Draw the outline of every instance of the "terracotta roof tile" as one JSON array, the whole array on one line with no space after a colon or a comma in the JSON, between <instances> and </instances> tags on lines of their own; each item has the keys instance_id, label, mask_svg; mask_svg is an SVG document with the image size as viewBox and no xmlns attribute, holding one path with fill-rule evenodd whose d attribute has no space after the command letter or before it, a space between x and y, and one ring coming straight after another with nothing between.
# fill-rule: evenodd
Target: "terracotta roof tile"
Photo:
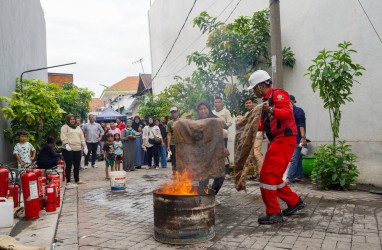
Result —
<instances>
[{"instance_id":1,"label":"terracotta roof tile","mask_svg":"<svg viewBox=\"0 0 382 250\"><path fill-rule=\"evenodd\" d=\"M129 76L109 87L112 89L125 90L137 90L139 82L139 77L137 76Z\"/></svg>"}]
</instances>

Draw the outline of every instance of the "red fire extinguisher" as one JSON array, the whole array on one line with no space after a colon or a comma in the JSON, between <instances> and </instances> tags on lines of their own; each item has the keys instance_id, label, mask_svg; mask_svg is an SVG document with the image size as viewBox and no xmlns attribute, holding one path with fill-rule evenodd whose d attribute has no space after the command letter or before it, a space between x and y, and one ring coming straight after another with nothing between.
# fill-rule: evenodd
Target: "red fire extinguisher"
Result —
<instances>
[{"instance_id":1,"label":"red fire extinguisher","mask_svg":"<svg viewBox=\"0 0 382 250\"><path fill-rule=\"evenodd\" d=\"M57 207L60 207L60 176L57 174L50 174L48 177L48 178L52 184L56 185L57 192L55 193L57 193L56 204Z\"/></svg>"},{"instance_id":2,"label":"red fire extinguisher","mask_svg":"<svg viewBox=\"0 0 382 250\"><path fill-rule=\"evenodd\" d=\"M39 200L40 210L42 210L44 206L43 192L42 189L43 191L42 182L42 175L43 171L40 169L33 169L33 174L34 172L37 176L38 180L38 190Z\"/></svg>"},{"instance_id":3,"label":"red fire extinguisher","mask_svg":"<svg viewBox=\"0 0 382 250\"><path fill-rule=\"evenodd\" d=\"M59 161L58 159L57 166L57 167L62 169L62 182L66 181L65 180L65 163L64 161L60 159Z\"/></svg>"},{"instance_id":4,"label":"red fire extinguisher","mask_svg":"<svg viewBox=\"0 0 382 250\"><path fill-rule=\"evenodd\" d=\"M8 187L8 197L7 197L9 200L11 197L14 203L14 208L16 208L18 207L19 195L19 186L16 184L10 184Z\"/></svg>"},{"instance_id":5,"label":"red fire extinguisher","mask_svg":"<svg viewBox=\"0 0 382 250\"><path fill-rule=\"evenodd\" d=\"M8 192L9 173L9 171L8 169L1 166L0 167L0 197L6 197L6 196Z\"/></svg>"},{"instance_id":6,"label":"red fire extinguisher","mask_svg":"<svg viewBox=\"0 0 382 250\"><path fill-rule=\"evenodd\" d=\"M26 172L21 175L21 179L23 196L24 201L25 219L27 220L31 220L39 218L40 207L39 205L38 184L38 180L37 175L30 170L28 169Z\"/></svg>"},{"instance_id":7,"label":"red fire extinguisher","mask_svg":"<svg viewBox=\"0 0 382 250\"><path fill-rule=\"evenodd\" d=\"M45 195L46 178L47 177L39 177L38 179L41 185L39 187L39 196L40 210L43 210L44 209Z\"/></svg>"},{"instance_id":8,"label":"red fire extinguisher","mask_svg":"<svg viewBox=\"0 0 382 250\"><path fill-rule=\"evenodd\" d=\"M51 183L45 186L45 208L46 212L55 212L56 210L56 202L57 194L56 185Z\"/></svg>"}]
</instances>

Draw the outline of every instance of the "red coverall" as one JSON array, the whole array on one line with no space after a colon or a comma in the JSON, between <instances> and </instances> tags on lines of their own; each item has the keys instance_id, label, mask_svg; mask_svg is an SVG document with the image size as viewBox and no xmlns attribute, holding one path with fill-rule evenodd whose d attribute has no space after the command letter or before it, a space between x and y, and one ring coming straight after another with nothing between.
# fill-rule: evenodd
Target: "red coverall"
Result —
<instances>
[{"instance_id":1,"label":"red coverall","mask_svg":"<svg viewBox=\"0 0 382 250\"><path fill-rule=\"evenodd\" d=\"M277 197L286 202L289 207L294 206L299 202L299 196L294 192L293 192L287 184L283 182L282 177L292 157L295 147L297 130L293 115L293 111L290 105L290 101L289 94L283 90L271 88L263 99L264 102L268 100L269 106L274 108L273 116L269 113L263 113L260 121L259 128L260 131L265 130L268 138L271 141L263 163L260 174L260 188L263 201L266 207L266 214L280 214L280 206L278 202Z\"/></svg>"}]
</instances>

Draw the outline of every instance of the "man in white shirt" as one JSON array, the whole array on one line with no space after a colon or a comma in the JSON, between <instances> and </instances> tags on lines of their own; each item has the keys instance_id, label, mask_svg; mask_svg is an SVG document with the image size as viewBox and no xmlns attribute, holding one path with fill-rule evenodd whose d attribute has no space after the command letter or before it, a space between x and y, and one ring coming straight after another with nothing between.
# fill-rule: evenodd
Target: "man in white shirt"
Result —
<instances>
[{"instance_id":1,"label":"man in white shirt","mask_svg":"<svg viewBox=\"0 0 382 250\"><path fill-rule=\"evenodd\" d=\"M221 97L220 96L216 96L214 102L215 110L212 111L215 115L223 119L226 125L229 127L232 125L233 121L233 119L229 111L223 106L223 102Z\"/></svg>"},{"instance_id":2,"label":"man in white shirt","mask_svg":"<svg viewBox=\"0 0 382 250\"><path fill-rule=\"evenodd\" d=\"M83 133L84 133L87 145L88 151L87 155L85 157L85 169L88 168L90 154L92 155L91 164L93 168L98 166L95 165L97 150L99 143L99 142L102 138L104 131L100 124L96 123L94 115L90 114L89 117L89 122L84 125L83 128Z\"/></svg>"},{"instance_id":3,"label":"man in white shirt","mask_svg":"<svg viewBox=\"0 0 382 250\"><path fill-rule=\"evenodd\" d=\"M224 107L223 106L223 102L221 97L219 96L215 96L214 102L215 110L212 111L213 114L223 119L228 128L232 125L233 120L231 115L229 111ZM230 164L229 159L227 156L225 168L226 179L230 179ZM225 147L227 148L228 141L228 137L224 139L225 143Z\"/></svg>"}]
</instances>

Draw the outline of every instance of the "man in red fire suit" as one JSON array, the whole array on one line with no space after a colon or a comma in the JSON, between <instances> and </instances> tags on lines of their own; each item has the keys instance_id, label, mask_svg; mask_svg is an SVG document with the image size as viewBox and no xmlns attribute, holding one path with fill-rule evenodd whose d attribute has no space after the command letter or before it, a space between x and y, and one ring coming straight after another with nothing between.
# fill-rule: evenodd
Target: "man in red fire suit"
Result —
<instances>
[{"instance_id":1,"label":"man in red fire suit","mask_svg":"<svg viewBox=\"0 0 382 250\"><path fill-rule=\"evenodd\" d=\"M259 224L271 224L283 222L283 216L290 216L299 210L304 208L305 205L301 198L294 192L290 188L282 179L282 177L292 157L294 151L297 131L292 109L290 105L289 95L285 90L272 88L271 78L268 73L262 70L258 70L253 73L249 79L250 86L248 90L252 89L258 98L262 98L264 103L262 115L259 126L259 131L265 131L270 143L270 144L263 163L260 174L260 187L263 201L266 207L266 215L260 216L258 219ZM279 198L287 203L288 207L281 212L277 198Z\"/></svg>"}]
</instances>

